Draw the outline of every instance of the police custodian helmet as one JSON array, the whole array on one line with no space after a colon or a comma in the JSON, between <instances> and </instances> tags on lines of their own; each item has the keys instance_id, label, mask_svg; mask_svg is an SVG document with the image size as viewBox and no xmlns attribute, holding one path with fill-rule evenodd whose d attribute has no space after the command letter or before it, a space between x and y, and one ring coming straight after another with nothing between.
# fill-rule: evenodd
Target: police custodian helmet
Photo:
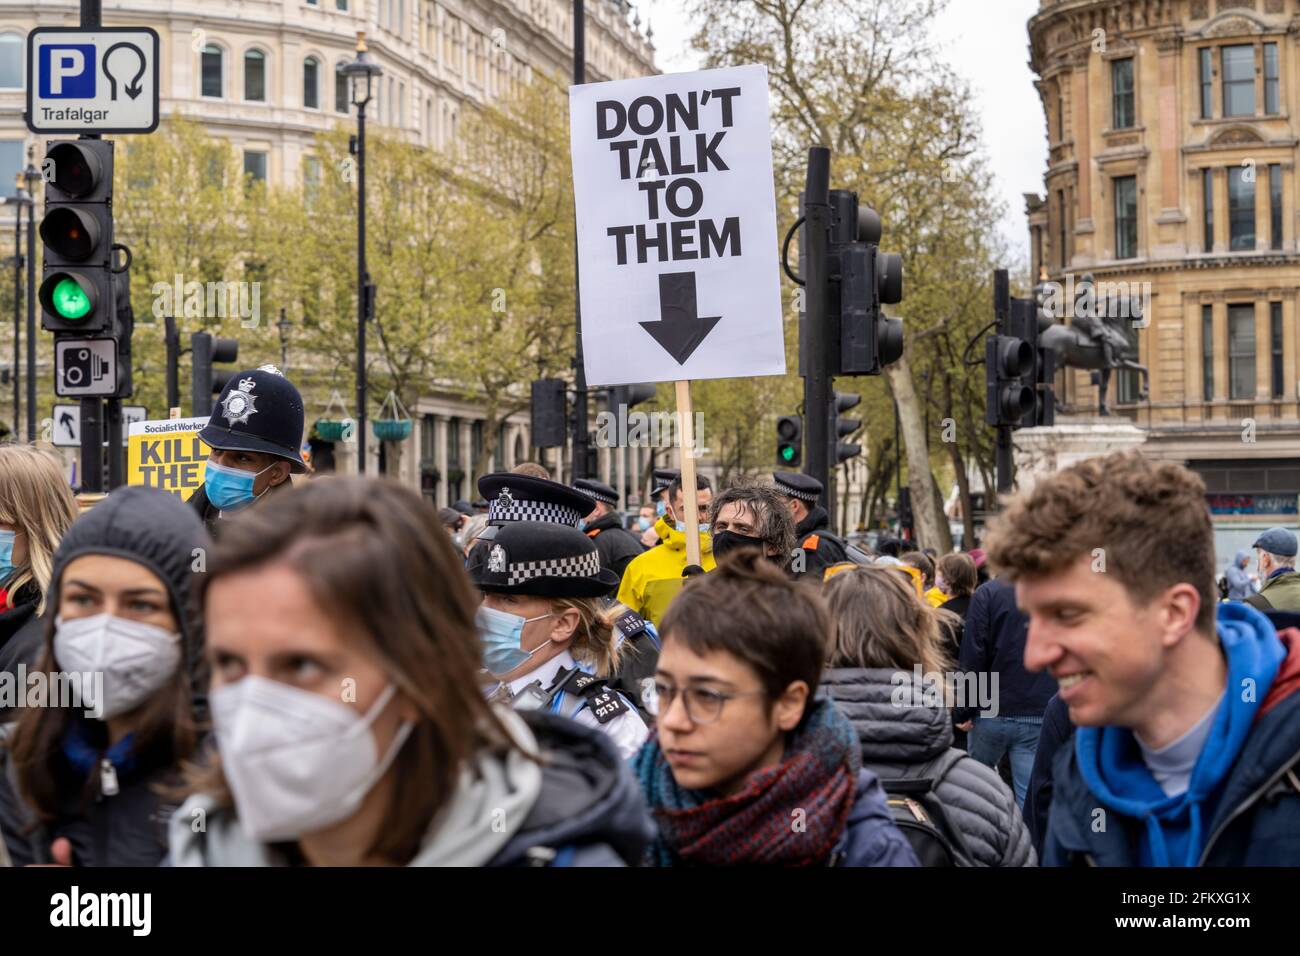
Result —
<instances>
[{"instance_id":1,"label":"police custodian helmet","mask_svg":"<svg viewBox=\"0 0 1300 956\"><path fill-rule=\"evenodd\" d=\"M291 463L293 473L304 473L308 469L300 454L304 428L304 405L299 391L274 365L232 374L213 409L208 423L197 436L212 449L259 452L283 458Z\"/></svg>"}]
</instances>

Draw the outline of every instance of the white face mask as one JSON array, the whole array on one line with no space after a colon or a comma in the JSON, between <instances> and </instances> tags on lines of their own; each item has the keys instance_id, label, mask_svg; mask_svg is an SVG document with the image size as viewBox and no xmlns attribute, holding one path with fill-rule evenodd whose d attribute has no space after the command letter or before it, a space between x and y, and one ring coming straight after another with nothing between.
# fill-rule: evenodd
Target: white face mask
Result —
<instances>
[{"instance_id":1,"label":"white face mask","mask_svg":"<svg viewBox=\"0 0 1300 956\"><path fill-rule=\"evenodd\" d=\"M249 837L262 843L294 839L330 826L351 816L388 768L415 724L404 721L384 757L380 760L370 728L396 693L396 685L389 685L364 717L342 702L261 677L251 675L211 691L210 702L222 767L234 798L242 828Z\"/></svg>"},{"instance_id":2,"label":"white face mask","mask_svg":"<svg viewBox=\"0 0 1300 956\"><path fill-rule=\"evenodd\" d=\"M104 614L70 620L55 617L54 655L61 671L85 674L102 673L103 699L89 702L97 719L107 720L131 711L143 703L175 674L181 659L180 636L158 626Z\"/></svg>"}]
</instances>

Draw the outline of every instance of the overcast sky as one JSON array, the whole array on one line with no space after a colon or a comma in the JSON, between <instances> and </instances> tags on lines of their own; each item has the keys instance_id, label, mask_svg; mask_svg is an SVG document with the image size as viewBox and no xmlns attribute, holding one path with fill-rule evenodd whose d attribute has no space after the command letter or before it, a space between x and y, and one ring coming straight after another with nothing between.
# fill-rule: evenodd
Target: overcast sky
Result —
<instances>
[{"instance_id":1,"label":"overcast sky","mask_svg":"<svg viewBox=\"0 0 1300 956\"><path fill-rule=\"evenodd\" d=\"M997 226L1022 263L1028 265L1028 237L1023 198L1025 192L1042 193L1046 158L1044 119L1028 61L1027 21L1039 7L1039 0L949 0L948 8L935 23L938 38L953 69L971 85L975 111L982 122L984 146L1008 215ZM653 27L657 65L665 72L687 71L698 67L698 57L687 48L694 28L684 14L684 0L635 0L644 20L648 17Z\"/></svg>"}]
</instances>

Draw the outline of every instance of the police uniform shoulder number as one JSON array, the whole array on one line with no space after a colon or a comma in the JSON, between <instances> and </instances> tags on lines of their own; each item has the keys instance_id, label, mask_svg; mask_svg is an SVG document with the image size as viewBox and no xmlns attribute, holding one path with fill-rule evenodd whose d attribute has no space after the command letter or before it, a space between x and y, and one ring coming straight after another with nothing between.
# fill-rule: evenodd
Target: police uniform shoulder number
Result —
<instances>
[{"instance_id":1,"label":"police uniform shoulder number","mask_svg":"<svg viewBox=\"0 0 1300 956\"><path fill-rule=\"evenodd\" d=\"M608 687L605 680L590 674L576 670L561 680L560 684L565 691L583 696L586 700L587 707L602 725L629 711L628 705L618 692Z\"/></svg>"},{"instance_id":2,"label":"police uniform shoulder number","mask_svg":"<svg viewBox=\"0 0 1300 956\"><path fill-rule=\"evenodd\" d=\"M615 624L622 636L629 639L646 630L646 623L643 617L634 611L630 610L615 619Z\"/></svg>"}]
</instances>

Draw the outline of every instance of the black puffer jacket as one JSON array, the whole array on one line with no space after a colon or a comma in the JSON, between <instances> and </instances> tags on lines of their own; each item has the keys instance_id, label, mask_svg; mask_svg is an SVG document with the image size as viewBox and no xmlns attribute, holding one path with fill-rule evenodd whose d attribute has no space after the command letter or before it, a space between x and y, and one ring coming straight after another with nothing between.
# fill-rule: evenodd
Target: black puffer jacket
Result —
<instances>
[{"instance_id":1,"label":"black puffer jacket","mask_svg":"<svg viewBox=\"0 0 1300 956\"><path fill-rule=\"evenodd\" d=\"M41 597L39 590L30 582L13 597L13 606L0 613L0 672L9 672L16 683L19 664L26 664L30 669L39 654L44 632L44 618L36 613ZM0 705L0 722L18 718L20 711L17 707L7 708Z\"/></svg>"},{"instance_id":2,"label":"black puffer jacket","mask_svg":"<svg viewBox=\"0 0 1300 956\"><path fill-rule=\"evenodd\" d=\"M103 776L96 770L78 769L88 756L101 761L108 744L104 725L76 711L63 740L50 766L58 781L57 819L33 829L34 814L21 798L6 743L16 725L6 725L0 733L0 831L15 865L49 861L50 844L60 836L69 839L77 865L124 866L157 865L166 853L166 821L175 804L159 795L158 789L177 783L177 761L167 742L133 754L116 767L117 794L101 794ZM197 515L176 497L142 486L118 489L72 524L55 554L50 594L54 605L63 572L73 559L91 553L127 558L153 571L166 586L181 634L182 664L191 680L196 720L203 721L206 683L202 665L203 635L192 592L201 566L196 562L211 544ZM42 636L42 657L48 638Z\"/></svg>"},{"instance_id":3,"label":"black puffer jacket","mask_svg":"<svg viewBox=\"0 0 1300 956\"><path fill-rule=\"evenodd\" d=\"M930 706L921 687L913 693L914 673L889 669L830 669L824 673L821 687L851 721L860 738L864 767L883 779L902 776L905 768L935 760L951 748L953 738L951 720L946 706ZM938 783L934 791L951 825L960 831L976 866L1034 866L1037 860L1027 830L1012 793L993 769L963 755Z\"/></svg>"}]
</instances>

